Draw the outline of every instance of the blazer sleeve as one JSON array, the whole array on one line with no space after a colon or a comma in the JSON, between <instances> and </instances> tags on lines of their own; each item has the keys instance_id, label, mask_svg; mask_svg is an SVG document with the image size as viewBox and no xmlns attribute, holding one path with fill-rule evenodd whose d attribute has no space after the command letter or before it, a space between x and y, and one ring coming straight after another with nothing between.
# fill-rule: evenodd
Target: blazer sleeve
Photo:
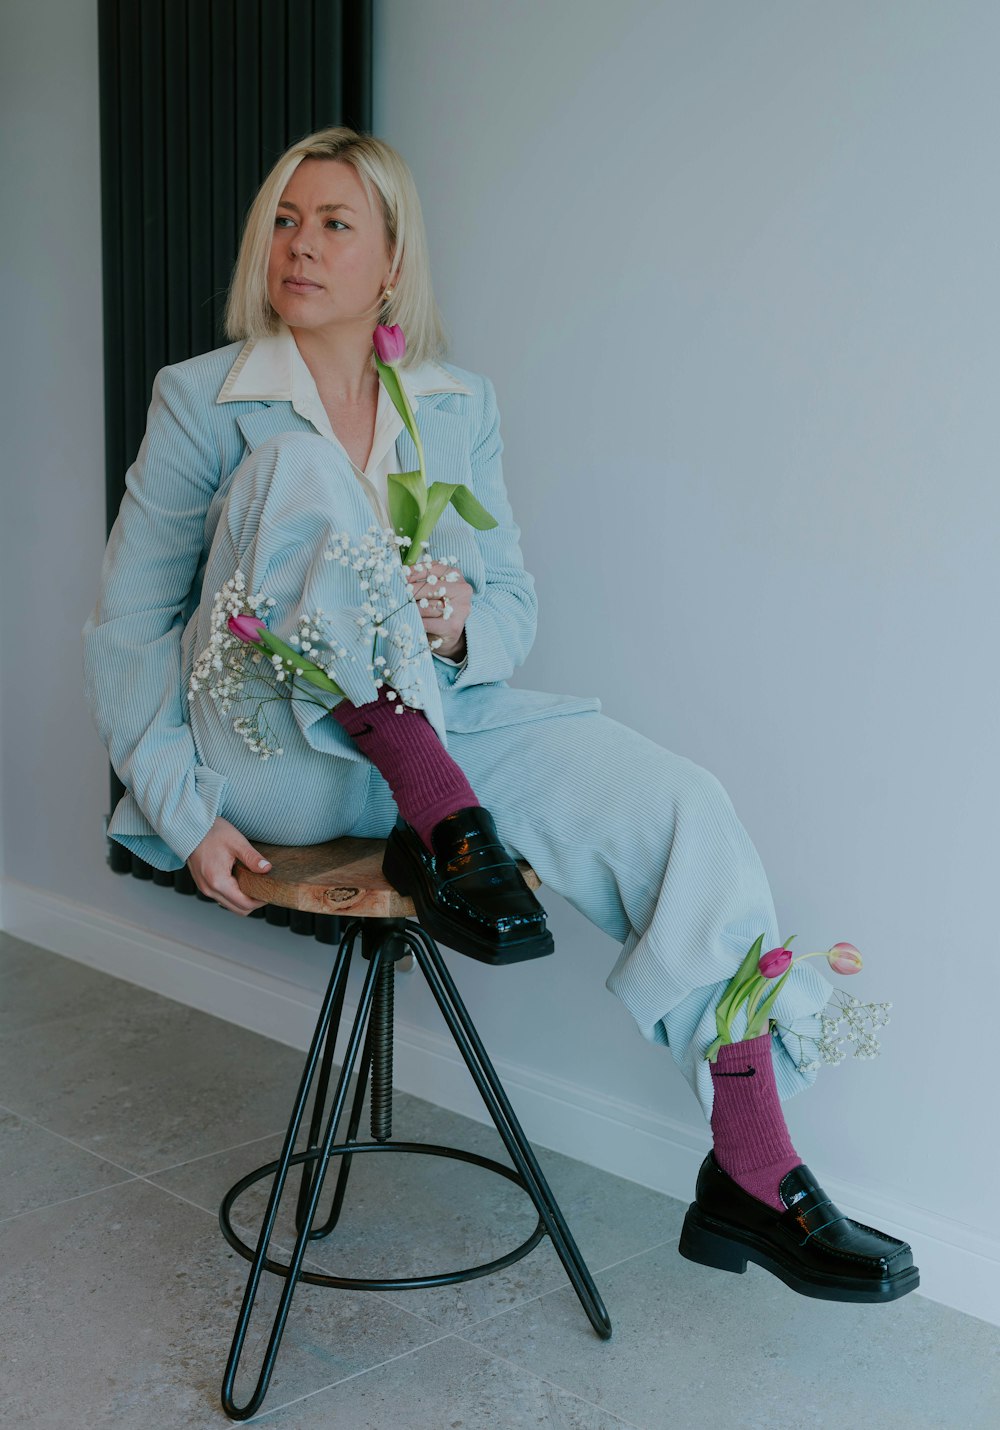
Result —
<instances>
[{"instance_id":1,"label":"blazer sleeve","mask_svg":"<svg viewBox=\"0 0 1000 1430\"><path fill-rule=\"evenodd\" d=\"M537 597L533 578L525 569L520 546L520 527L516 524L503 479L501 457L503 447L496 394L492 381L484 376L484 412L471 455L472 491L499 523L494 529L474 532L485 561L486 578L483 590L475 594L465 628L467 657L451 687L456 690L477 684L507 680L528 655L535 638L537 622Z\"/></svg>"},{"instance_id":2,"label":"blazer sleeve","mask_svg":"<svg viewBox=\"0 0 1000 1430\"><path fill-rule=\"evenodd\" d=\"M206 514L220 479L220 459L208 431L202 402L181 367L165 367L156 374L144 437L136 459L126 474L126 491L106 547L96 605L82 629L84 682L92 718L114 769L152 827L183 864L213 824L225 779L198 762L182 689L181 644L185 608L196 575L204 540Z\"/></svg>"}]
</instances>

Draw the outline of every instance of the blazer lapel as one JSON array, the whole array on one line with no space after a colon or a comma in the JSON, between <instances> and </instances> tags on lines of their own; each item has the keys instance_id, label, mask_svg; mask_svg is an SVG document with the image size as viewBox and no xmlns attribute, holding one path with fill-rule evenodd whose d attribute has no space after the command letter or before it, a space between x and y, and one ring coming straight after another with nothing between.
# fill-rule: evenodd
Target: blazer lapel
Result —
<instances>
[{"instance_id":1,"label":"blazer lapel","mask_svg":"<svg viewBox=\"0 0 1000 1430\"><path fill-rule=\"evenodd\" d=\"M428 485L438 480L471 484L471 468L467 421L461 414L439 406L442 393L420 396L415 416L424 450ZM264 403L236 417L236 423L251 452L270 438L289 431L303 431L316 434L318 429L307 419L297 413L289 401L277 401L273 403ZM404 426L395 440L401 471L417 470L418 462L416 447ZM442 517L446 526L451 525L452 508L448 507Z\"/></svg>"},{"instance_id":2,"label":"blazer lapel","mask_svg":"<svg viewBox=\"0 0 1000 1430\"><path fill-rule=\"evenodd\" d=\"M283 401L262 405L237 417L236 422L251 452L268 439L284 432L302 430L313 433L317 431L313 424L296 412L291 402Z\"/></svg>"},{"instance_id":3,"label":"blazer lapel","mask_svg":"<svg viewBox=\"0 0 1000 1430\"><path fill-rule=\"evenodd\" d=\"M418 397L419 404L414 416L424 450L428 487L437 480L468 483L470 478L469 446L466 437L468 425L462 414L440 407L440 399L447 394L431 394ZM395 441L402 471L415 471L418 466L418 456L414 442L404 426Z\"/></svg>"}]
</instances>

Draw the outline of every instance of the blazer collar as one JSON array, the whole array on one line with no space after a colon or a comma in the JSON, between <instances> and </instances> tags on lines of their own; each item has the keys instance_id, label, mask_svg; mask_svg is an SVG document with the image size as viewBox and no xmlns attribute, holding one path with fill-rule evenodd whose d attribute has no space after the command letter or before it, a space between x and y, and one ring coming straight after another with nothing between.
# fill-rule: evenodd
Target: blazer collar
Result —
<instances>
[{"instance_id":1,"label":"blazer collar","mask_svg":"<svg viewBox=\"0 0 1000 1430\"><path fill-rule=\"evenodd\" d=\"M237 423L252 450L265 440L293 426L317 432L338 443L310 371L300 353L289 328L284 323L276 334L246 341L220 389L216 402L260 402L268 405L237 416ZM401 441L412 464L417 455L401 418L380 379L374 439L366 473L374 474L391 446ZM413 369L399 368L399 375L414 414L420 409L420 399L443 393L457 392L472 395L472 391L437 362L427 361ZM269 410L274 403L290 403L293 414L284 409ZM421 420L426 441L428 420L434 403ZM435 410L434 418L446 419L453 414Z\"/></svg>"}]
</instances>

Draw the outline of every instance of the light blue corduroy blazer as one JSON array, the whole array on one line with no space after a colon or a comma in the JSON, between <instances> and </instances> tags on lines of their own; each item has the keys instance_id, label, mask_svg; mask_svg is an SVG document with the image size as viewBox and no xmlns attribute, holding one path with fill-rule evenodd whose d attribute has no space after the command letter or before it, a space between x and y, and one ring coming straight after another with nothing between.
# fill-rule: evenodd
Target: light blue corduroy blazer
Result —
<instances>
[{"instance_id":1,"label":"light blue corduroy blazer","mask_svg":"<svg viewBox=\"0 0 1000 1430\"><path fill-rule=\"evenodd\" d=\"M159 370L155 378L144 438L126 477L126 491L104 555L97 601L82 631L85 688L94 723L126 792L115 811L107 833L127 836L127 845L159 869L179 868L211 827L222 802L226 779L199 761L189 724L181 639L199 604L203 575L221 502L237 467L259 444L285 431L318 430L287 401L216 402L223 384L245 344L237 342ZM475 592L466 628L468 661L461 667L434 660L441 705L433 724L462 732L504 727L584 710L600 710L600 699L511 688L506 682L530 651L536 631L537 603L533 578L526 572L502 473L498 407L493 383L487 377L441 363L471 391L423 394L417 414L429 480L465 481L500 524L487 532L475 531L448 505L436 529L431 550L452 557ZM350 762L365 759L335 721L329 721L338 754ZM405 429L396 440L401 470L415 470L419 459ZM331 770L331 798L336 798L336 773Z\"/></svg>"}]
</instances>

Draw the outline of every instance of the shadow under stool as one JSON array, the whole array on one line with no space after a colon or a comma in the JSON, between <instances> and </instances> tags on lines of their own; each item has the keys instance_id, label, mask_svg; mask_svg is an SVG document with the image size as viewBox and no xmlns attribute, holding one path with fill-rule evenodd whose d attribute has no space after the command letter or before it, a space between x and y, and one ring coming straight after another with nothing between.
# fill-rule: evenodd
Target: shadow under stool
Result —
<instances>
[{"instance_id":1,"label":"shadow under stool","mask_svg":"<svg viewBox=\"0 0 1000 1430\"><path fill-rule=\"evenodd\" d=\"M279 1158L245 1175L227 1191L219 1210L220 1229L231 1246L252 1264L223 1380L222 1405L229 1418L242 1421L256 1413L266 1394L297 1282L338 1288L383 1291L445 1286L488 1275L526 1256L548 1234L595 1332L606 1340L613 1328L598 1291L434 940L417 922L413 901L396 893L381 871L384 841L347 837L314 846L292 847L255 844L273 866L267 876L239 867L237 879L245 895L284 908L340 917L345 923ZM481 1264L419 1277L345 1277L301 1269L310 1242L330 1235L339 1222L353 1157L383 1153L417 1154L469 1162L516 1183L530 1198L539 1217L530 1236L508 1253ZM396 962L411 959L427 982L510 1157L513 1167L468 1151L435 1144L392 1140L393 1001ZM264 1270L285 1278L255 1391L242 1407L232 1399L235 1381L260 1280ZM231 1212L236 1199L255 1182L274 1176L256 1247L246 1244L232 1227ZM301 1167L295 1210L296 1242L288 1262L273 1261L267 1254L289 1171ZM330 1087L350 965L360 939L361 958L368 965L334 1089ZM332 1158L340 1159L330 1209L325 1219L316 1217L325 1176ZM293 1152L318 1068L318 1077L305 1150ZM361 1062L344 1141L336 1141L358 1057ZM358 1140L363 1104L370 1086L370 1141ZM541 885L536 873L523 860L518 865L530 888Z\"/></svg>"}]
</instances>

